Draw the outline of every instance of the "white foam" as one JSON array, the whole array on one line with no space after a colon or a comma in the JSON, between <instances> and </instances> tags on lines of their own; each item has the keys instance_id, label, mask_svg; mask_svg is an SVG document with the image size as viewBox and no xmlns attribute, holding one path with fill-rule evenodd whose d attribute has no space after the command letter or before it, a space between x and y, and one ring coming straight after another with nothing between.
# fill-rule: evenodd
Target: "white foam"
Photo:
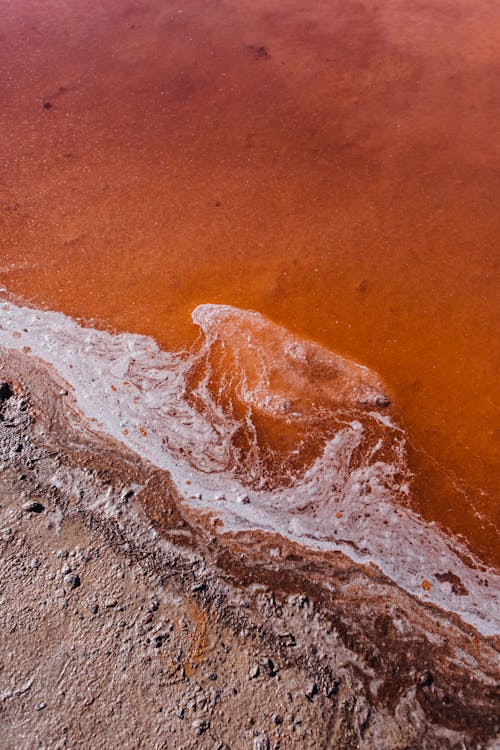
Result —
<instances>
[{"instance_id":1,"label":"white foam","mask_svg":"<svg viewBox=\"0 0 500 750\"><path fill-rule=\"evenodd\" d=\"M464 561L472 556L456 539L444 536L434 524L427 524L401 502L408 495L411 479L406 463L404 432L385 414L373 409L388 397L376 374L312 343L301 341L256 313L224 306L202 305L192 315L204 334L191 352L163 352L151 338L132 334L113 334L81 326L62 314L40 311L3 301L0 305L0 346L20 350L29 346L32 354L50 363L71 386L81 412L100 429L170 473L185 501L201 511L209 509L222 519L226 529L260 529L280 533L300 544L319 549L340 550L361 563L373 562L402 588L459 615L487 635L500 632L499 579L495 572L479 564L470 568ZM274 434L292 434L284 449L264 439L259 420L271 420ZM469 594L459 597L448 583L437 582L433 574L451 571L459 577ZM424 593L422 580L431 580L432 588ZM238 500L248 495L249 503Z\"/></svg>"}]
</instances>

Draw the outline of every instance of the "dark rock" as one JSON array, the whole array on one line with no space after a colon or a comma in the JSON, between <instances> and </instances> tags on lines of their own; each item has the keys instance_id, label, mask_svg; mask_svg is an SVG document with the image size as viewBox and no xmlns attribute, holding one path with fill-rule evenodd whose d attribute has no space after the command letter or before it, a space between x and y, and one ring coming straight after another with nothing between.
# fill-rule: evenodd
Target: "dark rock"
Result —
<instances>
[{"instance_id":1,"label":"dark rock","mask_svg":"<svg viewBox=\"0 0 500 750\"><path fill-rule=\"evenodd\" d=\"M272 677L276 675L278 671L274 663L270 658L266 658L261 661L261 665L268 676Z\"/></svg>"},{"instance_id":2,"label":"dark rock","mask_svg":"<svg viewBox=\"0 0 500 750\"><path fill-rule=\"evenodd\" d=\"M192 592L198 592L206 589L206 582L201 582L193 585L191 589Z\"/></svg>"},{"instance_id":3,"label":"dark rock","mask_svg":"<svg viewBox=\"0 0 500 750\"><path fill-rule=\"evenodd\" d=\"M68 573L64 576L64 580L65 584L69 586L70 588L74 589L79 587L81 583L79 576L71 572L69 573Z\"/></svg>"},{"instance_id":4,"label":"dark rock","mask_svg":"<svg viewBox=\"0 0 500 750\"><path fill-rule=\"evenodd\" d=\"M28 502L23 505L23 509L27 512L34 513L42 513L45 509L45 507L40 503L35 501L31 501L29 502Z\"/></svg>"},{"instance_id":5,"label":"dark rock","mask_svg":"<svg viewBox=\"0 0 500 750\"><path fill-rule=\"evenodd\" d=\"M317 695L318 693L318 687L316 683L312 681L307 687L305 693L306 698L310 701L312 701L313 697Z\"/></svg>"},{"instance_id":6,"label":"dark rock","mask_svg":"<svg viewBox=\"0 0 500 750\"><path fill-rule=\"evenodd\" d=\"M9 384L5 382L1 382L3 383L0 383L0 404L7 400L13 396L13 392Z\"/></svg>"},{"instance_id":7,"label":"dark rock","mask_svg":"<svg viewBox=\"0 0 500 750\"><path fill-rule=\"evenodd\" d=\"M429 687L433 684L434 680L433 675L429 672L424 672L419 676L418 681L419 685L423 687Z\"/></svg>"},{"instance_id":8,"label":"dark rock","mask_svg":"<svg viewBox=\"0 0 500 750\"><path fill-rule=\"evenodd\" d=\"M329 698L333 698L337 694L340 684L339 679L332 679L325 687L324 691L326 696Z\"/></svg>"},{"instance_id":9,"label":"dark rock","mask_svg":"<svg viewBox=\"0 0 500 750\"><path fill-rule=\"evenodd\" d=\"M278 636L280 641L284 647L294 647L297 645L295 636L293 634L289 633L283 633Z\"/></svg>"}]
</instances>

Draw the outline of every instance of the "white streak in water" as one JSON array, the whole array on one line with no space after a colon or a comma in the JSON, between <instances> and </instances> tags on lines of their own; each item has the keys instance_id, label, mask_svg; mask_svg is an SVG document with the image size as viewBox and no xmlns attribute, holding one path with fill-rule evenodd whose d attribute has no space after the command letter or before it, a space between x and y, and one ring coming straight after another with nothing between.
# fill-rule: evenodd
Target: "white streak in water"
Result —
<instances>
[{"instance_id":1,"label":"white streak in water","mask_svg":"<svg viewBox=\"0 0 500 750\"><path fill-rule=\"evenodd\" d=\"M425 599L459 615L487 635L500 632L499 579L495 572L478 563L473 570L460 557L471 554L457 540L444 536L434 524L428 524L394 499L408 491L404 432L387 417L371 410L383 387L373 373L315 345L299 341L258 314L222 306L199 306L192 315L205 337L196 352L163 352L151 338L132 334L113 334L83 327L62 314L35 310L5 301L0 303L0 346L21 351L29 346L32 354L51 364L72 388L77 404L86 418L96 420L99 429L117 439L158 466L169 471L182 496L198 510L211 510L223 520L226 529L259 529L279 533L310 548L342 551L357 562L373 562L403 589L421 598L423 578L434 583ZM304 440L320 416L325 429L322 452L300 472L290 473L288 483L274 482L257 441L252 415L255 411L303 426ZM448 583L438 583L432 574L449 570L459 577L469 594L456 596ZM252 467L244 464L235 446L235 434L243 430L251 442ZM224 403L225 394L233 391L246 410L244 419ZM353 458L366 443L361 460ZM249 495L250 503L238 502L238 498ZM346 417L346 405L351 408L351 418ZM376 435L370 444L369 431Z\"/></svg>"}]
</instances>

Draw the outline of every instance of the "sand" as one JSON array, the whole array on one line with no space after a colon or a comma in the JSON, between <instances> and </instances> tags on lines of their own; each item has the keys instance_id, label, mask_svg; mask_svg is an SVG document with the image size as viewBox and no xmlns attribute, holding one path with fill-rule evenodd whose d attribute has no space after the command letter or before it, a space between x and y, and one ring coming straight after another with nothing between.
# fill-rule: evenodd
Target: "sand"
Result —
<instances>
[{"instance_id":1,"label":"sand","mask_svg":"<svg viewBox=\"0 0 500 750\"><path fill-rule=\"evenodd\" d=\"M0 719L4 748L60 747L77 748L265 748L494 748L498 702L494 689L498 662L494 639L483 637L450 615L425 606L374 574L339 558L336 573L327 559L293 561L297 551L284 544L274 569L263 549L278 545L277 539L216 538L202 529L178 501L167 474L74 421L64 406L63 385L41 362L4 351L0 371L4 387L0 415L0 460L2 640L0 646Z\"/></svg>"}]
</instances>

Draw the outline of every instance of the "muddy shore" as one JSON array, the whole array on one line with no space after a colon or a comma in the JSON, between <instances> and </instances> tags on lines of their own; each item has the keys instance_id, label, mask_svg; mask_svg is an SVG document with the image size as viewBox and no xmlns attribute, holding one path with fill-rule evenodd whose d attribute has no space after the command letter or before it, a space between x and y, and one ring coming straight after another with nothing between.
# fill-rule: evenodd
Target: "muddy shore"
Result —
<instances>
[{"instance_id":1,"label":"muddy shore","mask_svg":"<svg viewBox=\"0 0 500 750\"><path fill-rule=\"evenodd\" d=\"M493 748L498 730L498 644L455 618L410 597L367 566L355 565L342 555L302 554L300 548L274 535L218 534L217 525L187 509L164 473L82 422L65 384L42 361L3 349L0 356L0 512L2 641L0 645L0 723L4 748L116 748L258 748Z\"/></svg>"}]
</instances>

